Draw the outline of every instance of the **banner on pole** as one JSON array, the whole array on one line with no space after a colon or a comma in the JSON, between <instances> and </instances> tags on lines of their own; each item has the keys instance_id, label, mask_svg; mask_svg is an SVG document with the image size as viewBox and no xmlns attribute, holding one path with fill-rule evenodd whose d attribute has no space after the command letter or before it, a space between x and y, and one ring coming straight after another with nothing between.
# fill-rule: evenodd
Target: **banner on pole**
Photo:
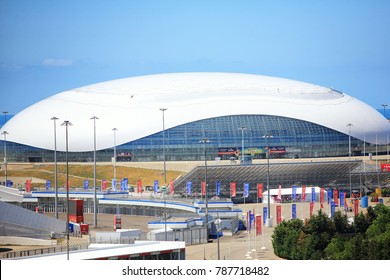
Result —
<instances>
[{"instance_id":1,"label":"banner on pole","mask_svg":"<svg viewBox=\"0 0 390 280\"><path fill-rule=\"evenodd\" d=\"M89 188L89 181L88 180L84 180L84 190L88 190Z\"/></svg>"},{"instance_id":2,"label":"banner on pole","mask_svg":"<svg viewBox=\"0 0 390 280\"><path fill-rule=\"evenodd\" d=\"M296 200L296 196L297 186L293 185L292 188L292 196L291 197L292 201L295 201Z\"/></svg>"},{"instance_id":3,"label":"banner on pole","mask_svg":"<svg viewBox=\"0 0 390 280\"><path fill-rule=\"evenodd\" d=\"M305 201L306 199L306 186L302 186L302 201Z\"/></svg>"},{"instance_id":4,"label":"banner on pole","mask_svg":"<svg viewBox=\"0 0 390 280\"><path fill-rule=\"evenodd\" d=\"M236 182L231 182L230 185L230 189L231 197L236 197Z\"/></svg>"},{"instance_id":5,"label":"banner on pole","mask_svg":"<svg viewBox=\"0 0 390 280\"><path fill-rule=\"evenodd\" d=\"M279 185L278 193L277 198L279 203L280 202L281 204L282 200L281 202L282 199L281 190L281 185Z\"/></svg>"},{"instance_id":6,"label":"banner on pole","mask_svg":"<svg viewBox=\"0 0 390 280\"><path fill-rule=\"evenodd\" d=\"M338 191L339 190L335 189L333 191L333 199L335 203L335 206L338 206L339 205L338 198Z\"/></svg>"},{"instance_id":7,"label":"banner on pole","mask_svg":"<svg viewBox=\"0 0 390 280\"><path fill-rule=\"evenodd\" d=\"M292 204L292 220L295 220L296 218L296 204Z\"/></svg>"},{"instance_id":8,"label":"banner on pole","mask_svg":"<svg viewBox=\"0 0 390 280\"><path fill-rule=\"evenodd\" d=\"M257 186L257 196L258 198L262 198L263 196L263 185L262 183L258 183Z\"/></svg>"},{"instance_id":9,"label":"banner on pole","mask_svg":"<svg viewBox=\"0 0 390 280\"><path fill-rule=\"evenodd\" d=\"M314 216L313 215L314 206L314 202L310 202L310 217Z\"/></svg>"},{"instance_id":10,"label":"banner on pole","mask_svg":"<svg viewBox=\"0 0 390 280\"><path fill-rule=\"evenodd\" d=\"M327 192L327 200L329 205L332 199L332 193L333 195L332 189L328 189Z\"/></svg>"},{"instance_id":11,"label":"banner on pole","mask_svg":"<svg viewBox=\"0 0 390 280\"><path fill-rule=\"evenodd\" d=\"M277 205L276 208L276 214L277 220L277 224L280 224L282 220L281 205Z\"/></svg>"},{"instance_id":12,"label":"banner on pole","mask_svg":"<svg viewBox=\"0 0 390 280\"><path fill-rule=\"evenodd\" d=\"M206 183L207 182L203 181L201 183L201 195L206 195Z\"/></svg>"},{"instance_id":13,"label":"banner on pole","mask_svg":"<svg viewBox=\"0 0 390 280\"><path fill-rule=\"evenodd\" d=\"M172 180L169 185L169 190L171 195L175 194L174 193L174 183Z\"/></svg>"},{"instance_id":14,"label":"banner on pole","mask_svg":"<svg viewBox=\"0 0 390 280\"><path fill-rule=\"evenodd\" d=\"M354 215L357 216L358 216L359 212L359 201L358 199L354 199Z\"/></svg>"},{"instance_id":15,"label":"banner on pole","mask_svg":"<svg viewBox=\"0 0 390 280\"><path fill-rule=\"evenodd\" d=\"M48 180L46 182L46 190L50 190L51 186L51 182L52 181Z\"/></svg>"},{"instance_id":16,"label":"banner on pole","mask_svg":"<svg viewBox=\"0 0 390 280\"><path fill-rule=\"evenodd\" d=\"M107 181L108 180L104 179L102 181L102 190L106 190L107 188Z\"/></svg>"},{"instance_id":17,"label":"banner on pole","mask_svg":"<svg viewBox=\"0 0 390 280\"><path fill-rule=\"evenodd\" d=\"M216 186L216 196L220 196L221 184L221 182L219 181L217 181Z\"/></svg>"},{"instance_id":18,"label":"banner on pole","mask_svg":"<svg viewBox=\"0 0 390 280\"><path fill-rule=\"evenodd\" d=\"M159 185L158 182L159 184L158 180L154 180L154 193L158 193L159 187Z\"/></svg>"},{"instance_id":19,"label":"banner on pole","mask_svg":"<svg viewBox=\"0 0 390 280\"><path fill-rule=\"evenodd\" d=\"M139 180L137 182L137 191L138 193L142 193L142 182L143 181Z\"/></svg>"},{"instance_id":20,"label":"banner on pole","mask_svg":"<svg viewBox=\"0 0 390 280\"><path fill-rule=\"evenodd\" d=\"M262 219L261 215L256 215L256 222L255 220L256 228L256 235L261 235L262 233Z\"/></svg>"},{"instance_id":21,"label":"banner on pole","mask_svg":"<svg viewBox=\"0 0 390 280\"><path fill-rule=\"evenodd\" d=\"M341 191L340 194L340 207L344 207L344 198L345 192Z\"/></svg>"},{"instance_id":22,"label":"banner on pole","mask_svg":"<svg viewBox=\"0 0 390 280\"><path fill-rule=\"evenodd\" d=\"M333 200L331 203L331 219L333 220L335 212L335 203Z\"/></svg>"},{"instance_id":23,"label":"banner on pole","mask_svg":"<svg viewBox=\"0 0 390 280\"><path fill-rule=\"evenodd\" d=\"M191 194L192 182L191 181L187 181L186 184L186 194L189 195Z\"/></svg>"},{"instance_id":24,"label":"banner on pole","mask_svg":"<svg viewBox=\"0 0 390 280\"><path fill-rule=\"evenodd\" d=\"M249 197L249 183L244 183L244 188L243 197L245 198Z\"/></svg>"},{"instance_id":25,"label":"banner on pole","mask_svg":"<svg viewBox=\"0 0 390 280\"><path fill-rule=\"evenodd\" d=\"M315 188L312 188L312 200L310 201L315 202L316 201L316 197Z\"/></svg>"},{"instance_id":26,"label":"banner on pole","mask_svg":"<svg viewBox=\"0 0 390 280\"><path fill-rule=\"evenodd\" d=\"M116 191L116 179L112 179L112 190L115 191Z\"/></svg>"},{"instance_id":27,"label":"banner on pole","mask_svg":"<svg viewBox=\"0 0 390 280\"><path fill-rule=\"evenodd\" d=\"M29 193L31 192L31 180L26 180L26 192Z\"/></svg>"},{"instance_id":28,"label":"banner on pole","mask_svg":"<svg viewBox=\"0 0 390 280\"><path fill-rule=\"evenodd\" d=\"M268 208L267 207L263 207L263 218L264 216L263 220L263 224L265 224L268 216Z\"/></svg>"}]
</instances>

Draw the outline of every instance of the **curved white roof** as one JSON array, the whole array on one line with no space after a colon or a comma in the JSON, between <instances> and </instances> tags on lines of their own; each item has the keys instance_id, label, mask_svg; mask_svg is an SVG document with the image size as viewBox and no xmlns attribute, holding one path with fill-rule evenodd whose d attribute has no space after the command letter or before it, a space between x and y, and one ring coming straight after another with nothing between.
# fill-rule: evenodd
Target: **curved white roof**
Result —
<instances>
[{"instance_id":1,"label":"curved white roof","mask_svg":"<svg viewBox=\"0 0 390 280\"><path fill-rule=\"evenodd\" d=\"M7 140L36 147L54 150L54 122L50 119L57 116L57 149L65 151L65 127L60 126L65 119L74 124L69 127L69 151L93 151L94 126L92 117L97 115L96 126L97 150L114 147L113 128L117 128L116 135L116 144L119 145L157 132L162 130L162 112L158 109L163 108L169 109L165 112L165 129L197 120L228 115L259 114L283 116L313 122L347 134L349 130L348 123L352 123L351 132L352 136L368 142L382 144L386 143L389 130L389 123L385 118L370 106L341 92L324 87L298 81L259 75L228 73L172 73L132 77L95 84L59 93L30 106L13 117L2 129L8 131Z\"/></svg>"}]
</instances>

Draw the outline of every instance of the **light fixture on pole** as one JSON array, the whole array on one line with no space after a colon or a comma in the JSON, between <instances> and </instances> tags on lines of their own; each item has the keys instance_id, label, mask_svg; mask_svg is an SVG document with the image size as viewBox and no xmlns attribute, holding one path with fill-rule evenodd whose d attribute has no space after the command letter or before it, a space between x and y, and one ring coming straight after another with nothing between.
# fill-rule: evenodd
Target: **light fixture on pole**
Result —
<instances>
[{"instance_id":1,"label":"light fixture on pole","mask_svg":"<svg viewBox=\"0 0 390 280\"><path fill-rule=\"evenodd\" d=\"M269 134L265 134L265 135L261 137L266 140L267 152L267 215L266 226L268 227L272 227L272 223L270 215L270 189L269 178L270 172L269 165L270 167L269 160L270 156L269 145L269 139L274 137Z\"/></svg>"},{"instance_id":2,"label":"light fixture on pole","mask_svg":"<svg viewBox=\"0 0 390 280\"><path fill-rule=\"evenodd\" d=\"M352 188L351 171L351 153L352 155L351 148L351 127L354 126L350 123L347 124L347 125L349 128L349 152L348 150L349 158L349 184L350 194L350 198L352 198Z\"/></svg>"},{"instance_id":3,"label":"light fixture on pole","mask_svg":"<svg viewBox=\"0 0 390 280\"><path fill-rule=\"evenodd\" d=\"M385 104L382 104L384 117L387 119L386 114L386 107L389 105Z\"/></svg>"},{"instance_id":4,"label":"light fixture on pole","mask_svg":"<svg viewBox=\"0 0 390 280\"><path fill-rule=\"evenodd\" d=\"M116 182L116 157L117 159L116 150L116 132L118 129L116 128L111 129L113 130L114 134L114 178Z\"/></svg>"},{"instance_id":5,"label":"light fixture on pole","mask_svg":"<svg viewBox=\"0 0 390 280\"><path fill-rule=\"evenodd\" d=\"M168 108L159 108L161 109L158 109L162 111L163 121L163 152L164 168L164 180L165 184L167 182L166 177L166 162L165 145L165 114L164 114L167 109Z\"/></svg>"},{"instance_id":6,"label":"light fixture on pole","mask_svg":"<svg viewBox=\"0 0 390 280\"><path fill-rule=\"evenodd\" d=\"M210 140L206 138L202 138L199 142L204 144L204 152L205 170L205 210L206 208L205 219L206 235L207 241L209 236L208 231L208 196L207 177L207 167L206 148L206 143L212 142Z\"/></svg>"},{"instance_id":7,"label":"light fixture on pole","mask_svg":"<svg viewBox=\"0 0 390 280\"><path fill-rule=\"evenodd\" d=\"M239 127L240 131L241 129L242 143L242 151L241 160L241 164L244 164L244 157L245 159L244 152L244 130L247 128L243 126Z\"/></svg>"},{"instance_id":8,"label":"light fixture on pole","mask_svg":"<svg viewBox=\"0 0 390 280\"><path fill-rule=\"evenodd\" d=\"M70 188L69 179L69 170L68 151L68 127L72 125L70 121L64 121L61 125L66 127L66 184L66 204L67 208L66 213L66 227L67 245L67 260L69 260L69 186Z\"/></svg>"},{"instance_id":9,"label":"light fixture on pole","mask_svg":"<svg viewBox=\"0 0 390 280\"><path fill-rule=\"evenodd\" d=\"M58 218L58 178L57 157L57 152L56 127L56 121L59 119L55 116L50 119L54 121L54 161L55 169L54 167L55 179L55 216L57 220Z\"/></svg>"},{"instance_id":10,"label":"light fixture on pole","mask_svg":"<svg viewBox=\"0 0 390 280\"><path fill-rule=\"evenodd\" d=\"M5 176L5 185L7 188L7 178L8 180L7 175L7 140L6 135L9 134L7 131L3 131L2 133L4 136L4 160Z\"/></svg>"},{"instance_id":11,"label":"light fixture on pole","mask_svg":"<svg viewBox=\"0 0 390 280\"><path fill-rule=\"evenodd\" d=\"M90 119L93 119L94 123L94 157L93 155L94 159L94 228L97 228L97 193L96 174L96 119L97 121L98 117L94 116Z\"/></svg>"}]
</instances>

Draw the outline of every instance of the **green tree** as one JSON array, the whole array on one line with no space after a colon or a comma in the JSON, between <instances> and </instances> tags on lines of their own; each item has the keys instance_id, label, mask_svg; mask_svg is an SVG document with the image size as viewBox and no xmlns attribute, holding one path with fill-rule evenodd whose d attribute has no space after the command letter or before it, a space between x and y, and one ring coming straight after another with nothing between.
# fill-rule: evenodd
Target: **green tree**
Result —
<instances>
[{"instance_id":1,"label":"green tree","mask_svg":"<svg viewBox=\"0 0 390 280\"><path fill-rule=\"evenodd\" d=\"M290 259L297 259L299 254L298 249L298 241L299 235L303 226L302 220L297 219L288 221L285 220L275 227L274 232L272 236L272 242L275 254L283 258Z\"/></svg>"}]
</instances>

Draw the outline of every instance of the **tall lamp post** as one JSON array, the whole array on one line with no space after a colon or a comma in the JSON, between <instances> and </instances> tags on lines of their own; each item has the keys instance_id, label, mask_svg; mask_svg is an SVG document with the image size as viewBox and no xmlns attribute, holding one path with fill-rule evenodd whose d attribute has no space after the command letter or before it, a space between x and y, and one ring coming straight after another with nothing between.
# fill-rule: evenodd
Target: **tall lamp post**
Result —
<instances>
[{"instance_id":1,"label":"tall lamp post","mask_svg":"<svg viewBox=\"0 0 390 280\"><path fill-rule=\"evenodd\" d=\"M205 169L205 205L206 211L205 215L206 231L206 235L207 241L209 236L208 231L208 196L207 177L207 167L206 148L206 143L209 143L210 141L210 140L206 138L203 138L199 141L204 144L204 151Z\"/></svg>"},{"instance_id":2,"label":"tall lamp post","mask_svg":"<svg viewBox=\"0 0 390 280\"><path fill-rule=\"evenodd\" d=\"M68 127L72 125L70 121L64 121L61 125L66 127L66 203L67 207L66 218L66 227L67 245L67 260L69 260L69 186L69 173L68 154Z\"/></svg>"},{"instance_id":3,"label":"tall lamp post","mask_svg":"<svg viewBox=\"0 0 390 280\"><path fill-rule=\"evenodd\" d=\"M245 159L244 154L244 130L247 128L243 126L239 127L239 128L241 131L242 145L242 149L241 162L243 165L244 161L244 157Z\"/></svg>"},{"instance_id":4,"label":"tall lamp post","mask_svg":"<svg viewBox=\"0 0 390 280\"><path fill-rule=\"evenodd\" d=\"M50 119L54 121L54 158L55 166L54 170L55 176L55 216L57 220L58 218L58 178L57 158L57 142L56 137L57 139L56 132L56 121L59 119L55 116Z\"/></svg>"},{"instance_id":5,"label":"tall lamp post","mask_svg":"<svg viewBox=\"0 0 390 280\"><path fill-rule=\"evenodd\" d=\"M7 142L6 135L9 134L7 131L3 131L2 133L4 136L4 159L5 175L5 185L7 188L7 150L6 145L7 147Z\"/></svg>"},{"instance_id":6,"label":"tall lamp post","mask_svg":"<svg viewBox=\"0 0 390 280\"><path fill-rule=\"evenodd\" d=\"M266 226L268 227L272 227L272 222L270 218L270 192L269 177L270 173L269 166L270 151L269 150L269 139L273 137L269 134L265 134L265 135L261 137L264 138L266 140L267 152L267 195L267 219Z\"/></svg>"},{"instance_id":7,"label":"tall lamp post","mask_svg":"<svg viewBox=\"0 0 390 280\"><path fill-rule=\"evenodd\" d=\"M165 145L165 117L164 119L165 115L166 114L164 114L167 109L168 108L160 108L159 110L163 111L162 112L163 128L163 152L164 168L164 180L165 184L167 182L166 177L166 162Z\"/></svg>"},{"instance_id":8,"label":"tall lamp post","mask_svg":"<svg viewBox=\"0 0 390 280\"><path fill-rule=\"evenodd\" d=\"M111 129L113 130L114 134L114 178L116 182L116 156L117 158L116 151L116 132L118 129L116 128Z\"/></svg>"},{"instance_id":9,"label":"tall lamp post","mask_svg":"<svg viewBox=\"0 0 390 280\"><path fill-rule=\"evenodd\" d=\"M349 153L348 151L349 157L349 183L350 195L350 199L352 196L352 190L351 173L351 153L352 155L351 148L351 127L354 126L350 123L347 124L347 125L349 128Z\"/></svg>"},{"instance_id":10,"label":"tall lamp post","mask_svg":"<svg viewBox=\"0 0 390 280\"><path fill-rule=\"evenodd\" d=\"M98 117L94 116L90 119L93 119L94 127L94 157L93 155L94 159L94 228L97 228L97 196L96 171L96 119L97 121Z\"/></svg>"},{"instance_id":11,"label":"tall lamp post","mask_svg":"<svg viewBox=\"0 0 390 280\"><path fill-rule=\"evenodd\" d=\"M389 105L385 104L382 104L384 115L384 116L387 120L386 113L386 107Z\"/></svg>"}]
</instances>

